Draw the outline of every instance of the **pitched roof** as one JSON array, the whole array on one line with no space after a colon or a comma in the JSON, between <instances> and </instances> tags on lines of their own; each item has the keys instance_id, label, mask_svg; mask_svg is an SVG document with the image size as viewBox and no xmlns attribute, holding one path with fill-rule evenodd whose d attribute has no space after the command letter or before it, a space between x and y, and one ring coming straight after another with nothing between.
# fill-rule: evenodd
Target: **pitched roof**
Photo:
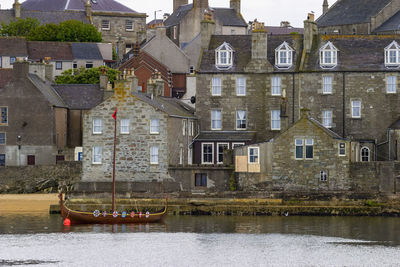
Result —
<instances>
[{"instance_id":1,"label":"pitched roof","mask_svg":"<svg viewBox=\"0 0 400 267\"><path fill-rule=\"evenodd\" d=\"M265 26L265 28L267 31L268 35L281 35L295 33L303 34L304 32L304 28L287 27L273 26Z\"/></svg>"},{"instance_id":2,"label":"pitched roof","mask_svg":"<svg viewBox=\"0 0 400 267\"><path fill-rule=\"evenodd\" d=\"M85 110L89 110L98 105L103 101L103 92L98 85L88 84L70 84L66 85L52 85L52 87L60 96L63 100L66 105L71 109Z\"/></svg>"},{"instance_id":3,"label":"pitched roof","mask_svg":"<svg viewBox=\"0 0 400 267\"><path fill-rule=\"evenodd\" d=\"M46 98L51 104L57 107L62 107L67 108L67 106L63 101L59 94L52 88L50 83L47 81L45 82L38 77L37 75L33 74L28 74L28 78L35 86Z\"/></svg>"},{"instance_id":4,"label":"pitched roof","mask_svg":"<svg viewBox=\"0 0 400 267\"><path fill-rule=\"evenodd\" d=\"M76 10L85 11L85 6L84 1L80 0L27 0L22 3L22 9L26 10L53 11ZM137 12L129 8L114 0L98 0L94 1L92 0L91 3L93 11L112 12L137 13Z\"/></svg>"},{"instance_id":5,"label":"pitched roof","mask_svg":"<svg viewBox=\"0 0 400 267\"><path fill-rule=\"evenodd\" d=\"M131 94L136 97L140 100L147 103L152 106L166 113L170 116L175 117L173 116L179 117L190 118L197 119L194 115L194 110L185 104L180 101L179 100L165 97L154 97L152 98L148 95L143 93L137 92L132 92Z\"/></svg>"},{"instance_id":6,"label":"pitched roof","mask_svg":"<svg viewBox=\"0 0 400 267\"><path fill-rule=\"evenodd\" d=\"M373 31L375 32L373 33L393 31L392 32L400 30L400 11L399 11L386 21L380 26Z\"/></svg>"},{"instance_id":7,"label":"pitched roof","mask_svg":"<svg viewBox=\"0 0 400 267\"><path fill-rule=\"evenodd\" d=\"M71 20L76 20L80 21L84 23L89 23L89 21L84 11L38 11L22 10L21 13L21 17L22 19L31 18L35 18L42 24L47 24L52 23L57 24L64 21Z\"/></svg>"},{"instance_id":8,"label":"pitched roof","mask_svg":"<svg viewBox=\"0 0 400 267\"><path fill-rule=\"evenodd\" d=\"M98 60L103 60L102 54L100 52L98 45L95 43L71 43L72 51L74 59Z\"/></svg>"},{"instance_id":9,"label":"pitched roof","mask_svg":"<svg viewBox=\"0 0 400 267\"><path fill-rule=\"evenodd\" d=\"M239 73L244 72L245 68L249 63L251 59L251 35L215 35L211 37L210 44L208 48L202 55L201 63L199 73ZM275 49L281 45L285 41L294 49L293 62L297 63L300 59L303 43L303 36L298 34L291 34L287 35L268 35L267 52L268 61L273 65L275 64ZM234 51L233 56L233 67L227 70L220 70L215 67L215 49L225 42L229 43L232 47ZM292 68L285 70L275 70L280 72L291 71L296 68L296 64L293 64Z\"/></svg>"},{"instance_id":10,"label":"pitched roof","mask_svg":"<svg viewBox=\"0 0 400 267\"><path fill-rule=\"evenodd\" d=\"M238 132L236 131L222 132L208 131L204 131L199 134L200 135L194 139L197 141L219 141L217 140L226 141L238 141L240 142L253 141L255 137L256 133L257 132L242 131Z\"/></svg>"},{"instance_id":11,"label":"pitched roof","mask_svg":"<svg viewBox=\"0 0 400 267\"><path fill-rule=\"evenodd\" d=\"M223 26L247 27L247 24L241 15L238 15L234 9L228 8L211 8L214 12L216 19L220 20ZM179 24L182 19L186 17L186 16L193 7L193 3L181 6L169 16L167 20L164 21L164 25L167 27L173 26Z\"/></svg>"},{"instance_id":12,"label":"pitched roof","mask_svg":"<svg viewBox=\"0 0 400 267\"><path fill-rule=\"evenodd\" d=\"M4 87L12 78L13 76L13 70L11 69L0 69L0 88Z\"/></svg>"},{"instance_id":13,"label":"pitched roof","mask_svg":"<svg viewBox=\"0 0 400 267\"><path fill-rule=\"evenodd\" d=\"M163 23L163 19L154 19L148 23L146 24L150 26L151 25L158 25Z\"/></svg>"},{"instance_id":14,"label":"pitched roof","mask_svg":"<svg viewBox=\"0 0 400 267\"><path fill-rule=\"evenodd\" d=\"M26 41L24 38L6 37L0 37L0 56L13 56L24 57L28 56L28 53Z\"/></svg>"},{"instance_id":15,"label":"pitched roof","mask_svg":"<svg viewBox=\"0 0 400 267\"><path fill-rule=\"evenodd\" d=\"M230 8L211 8L215 11L214 12L216 18L221 21L223 26L248 27L246 26L248 26L241 15L238 15L237 13L234 9Z\"/></svg>"},{"instance_id":16,"label":"pitched roof","mask_svg":"<svg viewBox=\"0 0 400 267\"><path fill-rule=\"evenodd\" d=\"M339 0L330 8L329 8L328 12L317 19L317 23L319 27L322 27L339 25L356 24L370 22L371 16L374 16L388 4L392 0Z\"/></svg>"},{"instance_id":17,"label":"pitched roof","mask_svg":"<svg viewBox=\"0 0 400 267\"><path fill-rule=\"evenodd\" d=\"M304 70L309 71L378 71L382 70L389 71L385 66L384 61L384 49L395 40L400 43L400 35L321 35L313 42L313 46L310 54L306 59L304 66ZM319 59L319 49L328 42L329 41L339 50L338 55L338 65L334 68L330 70L324 70L320 68Z\"/></svg>"},{"instance_id":18,"label":"pitched roof","mask_svg":"<svg viewBox=\"0 0 400 267\"><path fill-rule=\"evenodd\" d=\"M72 51L71 43L59 42L44 42L28 41L28 49L29 59L36 61L44 59L46 57L51 57L52 60L60 60L71 61L74 59Z\"/></svg>"},{"instance_id":19,"label":"pitched roof","mask_svg":"<svg viewBox=\"0 0 400 267\"><path fill-rule=\"evenodd\" d=\"M400 118L388 128L393 129L399 130L400 128Z\"/></svg>"}]
</instances>

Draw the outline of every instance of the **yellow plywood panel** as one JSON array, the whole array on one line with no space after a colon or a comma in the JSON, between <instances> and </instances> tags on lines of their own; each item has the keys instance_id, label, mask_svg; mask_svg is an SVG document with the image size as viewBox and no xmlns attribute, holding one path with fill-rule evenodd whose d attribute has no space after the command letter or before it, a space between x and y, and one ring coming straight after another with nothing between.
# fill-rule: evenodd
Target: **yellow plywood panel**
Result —
<instances>
[{"instance_id":1,"label":"yellow plywood panel","mask_svg":"<svg viewBox=\"0 0 400 267\"><path fill-rule=\"evenodd\" d=\"M251 173L260 173L260 164L248 164L248 172Z\"/></svg>"},{"instance_id":2,"label":"yellow plywood panel","mask_svg":"<svg viewBox=\"0 0 400 267\"><path fill-rule=\"evenodd\" d=\"M235 159L235 171L238 172L247 172L247 167L248 157L246 156L236 156Z\"/></svg>"}]
</instances>

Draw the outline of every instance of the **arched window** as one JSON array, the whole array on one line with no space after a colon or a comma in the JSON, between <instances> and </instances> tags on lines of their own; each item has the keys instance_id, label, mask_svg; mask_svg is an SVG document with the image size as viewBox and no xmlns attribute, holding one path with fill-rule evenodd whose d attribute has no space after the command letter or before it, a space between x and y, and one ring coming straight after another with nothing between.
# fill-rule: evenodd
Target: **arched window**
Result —
<instances>
[{"instance_id":1,"label":"arched window","mask_svg":"<svg viewBox=\"0 0 400 267\"><path fill-rule=\"evenodd\" d=\"M337 61L338 55L338 50L330 41L320 48L320 64L321 68L333 68L337 65L338 59Z\"/></svg>"},{"instance_id":2,"label":"arched window","mask_svg":"<svg viewBox=\"0 0 400 267\"><path fill-rule=\"evenodd\" d=\"M385 48L385 66L390 67L399 67L400 65L400 48L399 44L395 41L393 41L390 45Z\"/></svg>"},{"instance_id":3,"label":"arched window","mask_svg":"<svg viewBox=\"0 0 400 267\"><path fill-rule=\"evenodd\" d=\"M370 149L367 147L363 147L361 150L361 161L364 162L369 162L370 160Z\"/></svg>"},{"instance_id":4,"label":"arched window","mask_svg":"<svg viewBox=\"0 0 400 267\"><path fill-rule=\"evenodd\" d=\"M293 52L294 50L285 42L283 42L279 47L275 49L275 66L278 68L286 68L286 69L291 67L293 63Z\"/></svg>"},{"instance_id":5,"label":"arched window","mask_svg":"<svg viewBox=\"0 0 400 267\"><path fill-rule=\"evenodd\" d=\"M220 69L228 69L232 67L233 63L233 50L229 43L224 42L224 43L215 50L215 63L217 68Z\"/></svg>"}]
</instances>

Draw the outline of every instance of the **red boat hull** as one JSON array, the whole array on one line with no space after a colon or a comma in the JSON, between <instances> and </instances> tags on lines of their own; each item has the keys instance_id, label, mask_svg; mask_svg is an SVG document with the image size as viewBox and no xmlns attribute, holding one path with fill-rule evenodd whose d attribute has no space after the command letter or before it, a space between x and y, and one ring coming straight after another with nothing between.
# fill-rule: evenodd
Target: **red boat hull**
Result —
<instances>
[{"instance_id":1,"label":"red boat hull","mask_svg":"<svg viewBox=\"0 0 400 267\"><path fill-rule=\"evenodd\" d=\"M98 217L94 216L94 213L79 211L75 211L70 209L63 204L62 195L60 199L61 214L64 219L69 219L71 224L141 224L154 223L161 222L167 213L167 204L163 209L156 213L150 213L146 215L144 212L142 215L136 213L133 217L128 213L124 219L121 213L118 213L118 216L114 217L112 213L108 213L104 216L101 212Z\"/></svg>"}]
</instances>

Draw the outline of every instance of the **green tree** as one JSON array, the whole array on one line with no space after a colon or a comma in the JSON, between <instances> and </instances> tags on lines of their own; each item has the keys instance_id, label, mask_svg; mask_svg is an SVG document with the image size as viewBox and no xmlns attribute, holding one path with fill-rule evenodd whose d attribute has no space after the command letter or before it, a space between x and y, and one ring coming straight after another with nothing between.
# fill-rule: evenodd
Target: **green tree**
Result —
<instances>
[{"instance_id":1,"label":"green tree","mask_svg":"<svg viewBox=\"0 0 400 267\"><path fill-rule=\"evenodd\" d=\"M78 70L68 70L64 71L61 75L56 78L56 83L59 84L100 84L100 74L102 73L102 69L105 69L110 83L114 83L120 72L114 69L107 67L102 66L96 68L86 69L82 67Z\"/></svg>"},{"instance_id":2,"label":"green tree","mask_svg":"<svg viewBox=\"0 0 400 267\"><path fill-rule=\"evenodd\" d=\"M14 36L23 37L28 36L28 35L39 27L40 23L37 19L32 18L29 18L25 19L18 19L15 21L13 21L6 25L3 21L1 24L0 34L6 36Z\"/></svg>"}]
</instances>

